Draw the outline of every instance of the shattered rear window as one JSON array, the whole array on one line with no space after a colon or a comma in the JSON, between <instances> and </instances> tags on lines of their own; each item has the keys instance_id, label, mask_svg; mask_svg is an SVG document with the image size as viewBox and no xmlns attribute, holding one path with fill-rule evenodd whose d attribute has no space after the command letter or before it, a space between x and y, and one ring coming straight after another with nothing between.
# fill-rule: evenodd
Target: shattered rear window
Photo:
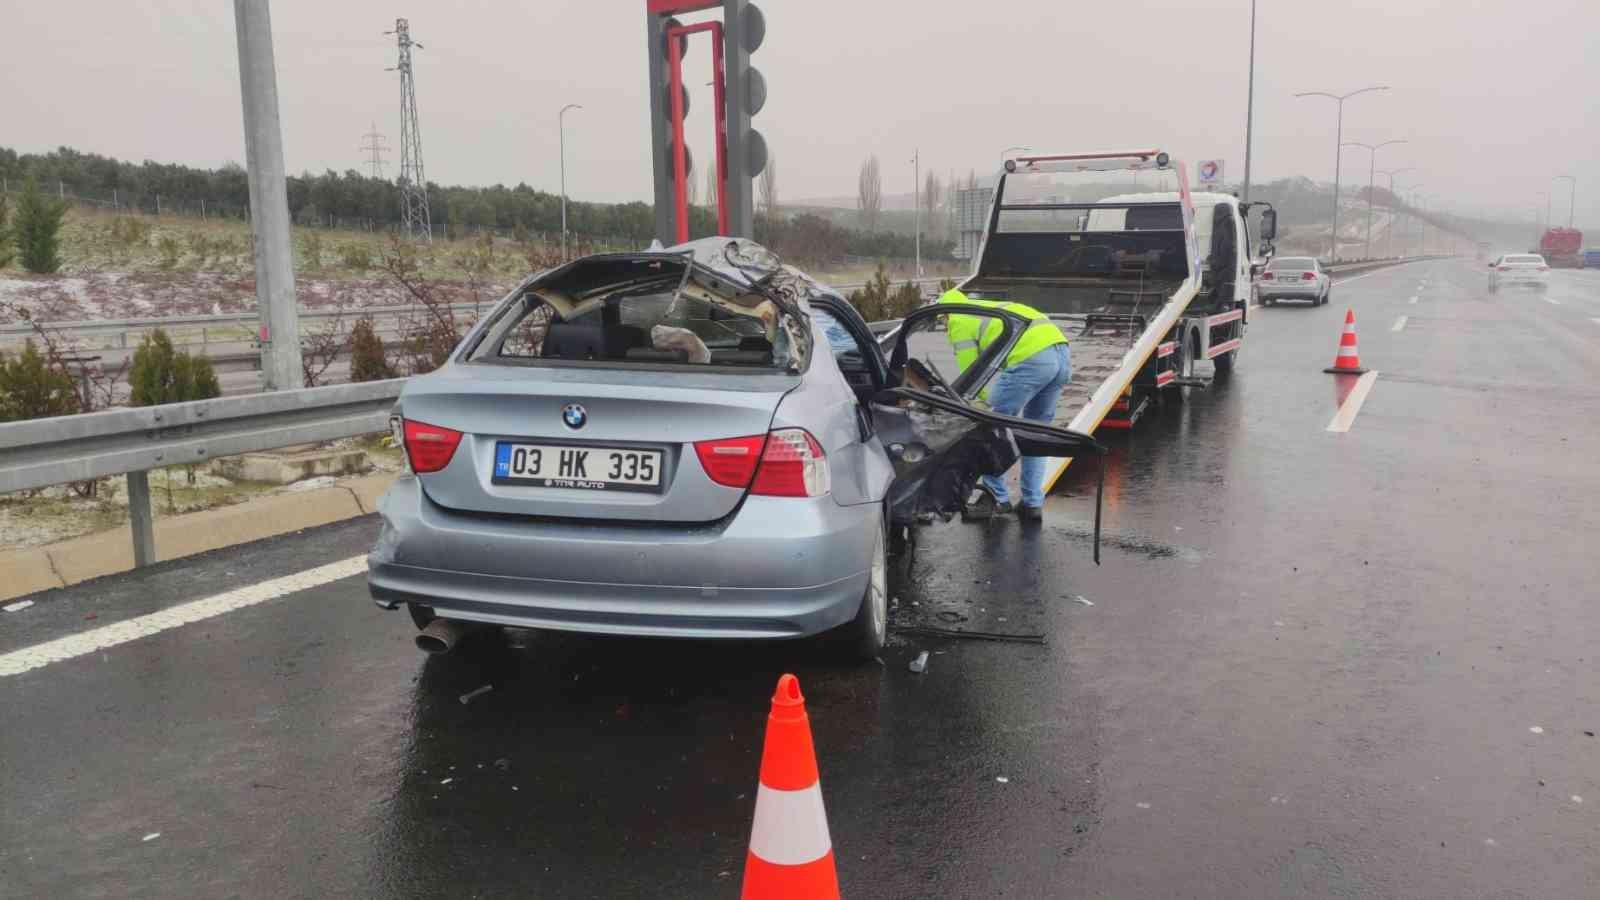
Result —
<instances>
[{"instance_id":1,"label":"shattered rear window","mask_svg":"<svg viewBox=\"0 0 1600 900\"><path fill-rule=\"evenodd\" d=\"M803 366L804 341L794 340L795 322L770 298L706 269L690 266L684 258L624 257L589 259L546 280L534 282L499 315L467 356L467 361L512 364L571 363L638 364L735 369L782 370Z\"/></svg>"}]
</instances>

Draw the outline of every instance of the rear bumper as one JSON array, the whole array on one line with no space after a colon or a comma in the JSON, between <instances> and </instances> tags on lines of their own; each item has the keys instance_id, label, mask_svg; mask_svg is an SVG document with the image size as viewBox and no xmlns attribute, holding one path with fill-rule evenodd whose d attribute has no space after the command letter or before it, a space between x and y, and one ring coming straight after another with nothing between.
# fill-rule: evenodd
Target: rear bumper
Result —
<instances>
[{"instance_id":1,"label":"rear bumper","mask_svg":"<svg viewBox=\"0 0 1600 900\"><path fill-rule=\"evenodd\" d=\"M1267 283L1259 283L1258 295L1261 300L1294 299L1309 300L1320 298L1322 289L1317 283L1313 282L1302 286L1298 283L1287 284Z\"/></svg>"},{"instance_id":2,"label":"rear bumper","mask_svg":"<svg viewBox=\"0 0 1600 900\"><path fill-rule=\"evenodd\" d=\"M405 601L430 606L443 617L505 625L606 634L706 638L794 638L820 633L849 621L857 612L866 588L879 507L871 504L843 507L827 497L810 500L750 497L729 520L702 526L613 526L458 514L431 503L415 478L400 478L378 504L384 527L369 557L368 587L376 604L390 609Z\"/></svg>"}]
</instances>

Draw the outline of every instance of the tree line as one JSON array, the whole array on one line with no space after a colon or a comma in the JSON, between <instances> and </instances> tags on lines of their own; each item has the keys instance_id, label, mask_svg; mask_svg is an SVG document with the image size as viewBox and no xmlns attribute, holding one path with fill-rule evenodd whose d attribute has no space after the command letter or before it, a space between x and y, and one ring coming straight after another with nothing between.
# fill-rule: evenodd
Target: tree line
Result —
<instances>
[{"instance_id":1,"label":"tree line","mask_svg":"<svg viewBox=\"0 0 1600 900\"><path fill-rule=\"evenodd\" d=\"M152 161L136 163L64 147L44 154L28 154L0 146L0 175L14 192L29 178L37 180L48 194L56 191L58 183L67 193L108 201L115 197L119 206L153 213L160 209L199 209L203 201L208 211L247 218L249 193L245 168L230 162L214 170ZM520 183L511 187L501 184L486 187L444 186L429 182L430 216L447 231L453 226L524 233L559 233L561 223L560 196ZM297 224L312 225L328 222L389 224L400 221L399 195L393 182L351 170L289 176L287 189L290 214ZM835 262L846 256L905 258L914 254L911 235L881 235L817 221L795 222L767 211L756 236L781 255L811 264ZM644 247L654 236L653 205L645 202L601 203L568 200L568 231L580 237L624 239ZM708 196L708 205L690 207L690 231L694 237L715 233L715 213ZM923 244L924 258L948 256L948 246Z\"/></svg>"}]
</instances>

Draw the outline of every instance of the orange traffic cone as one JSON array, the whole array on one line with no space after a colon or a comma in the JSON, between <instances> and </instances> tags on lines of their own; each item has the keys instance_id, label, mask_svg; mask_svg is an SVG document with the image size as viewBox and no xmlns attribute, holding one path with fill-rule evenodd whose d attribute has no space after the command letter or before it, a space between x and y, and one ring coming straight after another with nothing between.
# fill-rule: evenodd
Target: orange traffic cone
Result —
<instances>
[{"instance_id":1,"label":"orange traffic cone","mask_svg":"<svg viewBox=\"0 0 1600 900\"><path fill-rule=\"evenodd\" d=\"M1363 374L1368 371L1360 365L1353 309L1347 309L1347 314L1343 333L1342 333L1334 364L1323 370L1327 373L1338 374Z\"/></svg>"},{"instance_id":2,"label":"orange traffic cone","mask_svg":"<svg viewBox=\"0 0 1600 900\"><path fill-rule=\"evenodd\" d=\"M781 675L772 702L765 739L754 817L741 896L746 900L836 900L840 895L809 723L797 678L791 674Z\"/></svg>"}]
</instances>

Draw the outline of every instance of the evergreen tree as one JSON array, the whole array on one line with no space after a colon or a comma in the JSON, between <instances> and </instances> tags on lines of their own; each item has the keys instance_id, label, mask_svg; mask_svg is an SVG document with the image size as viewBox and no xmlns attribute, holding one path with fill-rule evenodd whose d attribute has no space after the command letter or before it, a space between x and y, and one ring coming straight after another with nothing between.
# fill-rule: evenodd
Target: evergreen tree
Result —
<instances>
[{"instance_id":1,"label":"evergreen tree","mask_svg":"<svg viewBox=\"0 0 1600 900\"><path fill-rule=\"evenodd\" d=\"M12 246L11 234L8 227L10 218L9 201L4 195L0 193L0 269L7 267L14 257Z\"/></svg>"},{"instance_id":2,"label":"evergreen tree","mask_svg":"<svg viewBox=\"0 0 1600 900\"><path fill-rule=\"evenodd\" d=\"M77 411L78 400L71 377L66 373L52 367L45 361L32 340L27 340L21 354L14 360L8 361L0 354L0 421L15 421L72 414Z\"/></svg>"},{"instance_id":3,"label":"evergreen tree","mask_svg":"<svg viewBox=\"0 0 1600 900\"><path fill-rule=\"evenodd\" d=\"M61 263L59 252L59 232L65 213L65 203L48 198L40 192L36 180L29 178L17 206L12 234L25 269L36 274L49 274L59 270Z\"/></svg>"},{"instance_id":4,"label":"evergreen tree","mask_svg":"<svg viewBox=\"0 0 1600 900\"><path fill-rule=\"evenodd\" d=\"M351 363L350 376L352 383L387 379L397 377L387 359L386 351L381 337L377 334L371 319L363 318L353 324L351 332Z\"/></svg>"},{"instance_id":5,"label":"evergreen tree","mask_svg":"<svg viewBox=\"0 0 1600 900\"><path fill-rule=\"evenodd\" d=\"M221 395L220 385L209 358L191 356L187 351L177 351L165 331L157 329L145 335L135 353L129 376L132 406L145 406L213 398Z\"/></svg>"}]
</instances>

